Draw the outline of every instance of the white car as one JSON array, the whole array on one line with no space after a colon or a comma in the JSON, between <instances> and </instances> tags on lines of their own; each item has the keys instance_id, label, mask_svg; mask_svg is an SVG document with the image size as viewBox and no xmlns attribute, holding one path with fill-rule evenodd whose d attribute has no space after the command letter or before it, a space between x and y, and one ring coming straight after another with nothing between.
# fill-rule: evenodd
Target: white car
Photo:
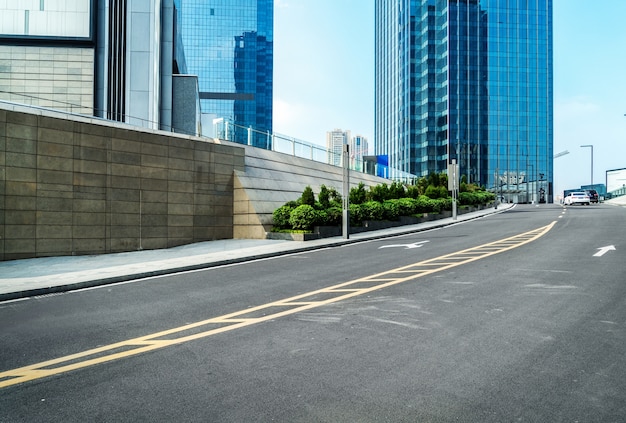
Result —
<instances>
[{"instance_id":1,"label":"white car","mask_svg":"<svg viewBox=\"0 0 626 423\"><path fill-rule=\"evenodd\" d=\"M589 205L591 200L587 193L583 192L570 192L564 199L564 205L571 205L578 204Z\"/></svg>"}]
</instances>

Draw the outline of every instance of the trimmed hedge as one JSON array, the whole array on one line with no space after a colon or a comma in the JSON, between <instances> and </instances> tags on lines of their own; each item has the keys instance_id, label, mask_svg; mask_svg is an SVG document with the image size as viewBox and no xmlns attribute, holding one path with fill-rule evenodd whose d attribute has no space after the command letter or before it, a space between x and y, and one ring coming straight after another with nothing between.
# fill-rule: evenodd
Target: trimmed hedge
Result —
<instances>
[{"instance_id":1,"label":"trimmed hedge","mask_svg":"<svg viewBox=\"0 0 626 423\"><path fill-rule=\"evenodd\" d=\"M426 185L426 178L421 178L416 184L405 189L403 185L397 182L392 183L391 187L383 184L366 191L363 182L350 190L350 225L355 226L361 226L364 221L398 220L400 216L415 216L427 213L438 213L452 209L452 201L445 186ZM307 187L299 200L288 202L273 212L273 225L275 230L300 230L311 231L315 225L323 226L328 225L341 225L343 213L341 202L341 197L335 189L322 186L320 190L319 200L316 201L311 187ZM483 190L471 184L466 184L459 194L458 205L472 205L487 204L495 200L495 194ZM440 177L432 176L432 181L447 181L447 177Z\"/></svg>"}]
</instances>

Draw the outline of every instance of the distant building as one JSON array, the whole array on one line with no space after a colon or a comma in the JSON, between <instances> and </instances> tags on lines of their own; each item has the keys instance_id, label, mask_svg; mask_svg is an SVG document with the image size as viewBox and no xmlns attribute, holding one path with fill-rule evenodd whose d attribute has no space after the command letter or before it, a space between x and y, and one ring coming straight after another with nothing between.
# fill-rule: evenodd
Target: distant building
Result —
<instances>
[{"instance_id":1,"label":"distant building","mask_svg":"<svg viewBox=\"0 0 626 423\"><path fill-rule=\"evenodd\" d=\"M326 146L328 157L328 163L338 166L342 166L342 159L343 145L349 145L349 152L350 168L357 170L362 170L363 157L367 155L369 147L367 138L360 135L351 137L351 130L344 131L340 129L336 129L327 133L326 140Z\"/></svg>"},{"instance_id":2,"label":"distant building","mask_svg":"<svg viewBox=\"0 0 626 423\"><path fill-rule=\"evenodd\" d=\"M326 146L328 157L328 163L337 166L342 166L342 161L343 145L349 144L350 138L350 131L344 131L340 129L334 129L333 131L327 132L326 139Z\"/></svg>"},{"instance_id":3,"label":"distant building","mask_svg":"<svg viewBox=\"0 0 626 423\"><path fill-rule=\"evenodd\" d=\"M387 155L390 167L419 176L446 171L448 164L455 160L460 166L460 173L468 181L502 193L506 200L524 202L535 198L553 200L553 67L552 0L515 1L501 0L375 0L375 155Z\"/></svg>"},{"instance_id":4,"label":"distant building","mask_svg":"<svg viewBox=\"0 0 626 423\"><path fill-rule=\"evenodd\" d=\"M273 0L230 0L226 1L182 0L180 26L189 72L198 76L202 112L207 116L204 120L222 119L235 123L228 138L240 142L248 139L248 127L253 129L252 145L271 149L267 144L269 137L261 133L272 132L273 94Z\"/></svg>"},{"instance_id":5,"label":"distant building","mask_svg":"<svg viewBox=\"0 0 626 423\"><path fill-rule=\"evenodd\" d=\"M200 106L196 78L186 74L183 81L175 82L187 70L177 20L178 0L147 1L143 0L121 0L117 1L95 0L43 0L39 1L0 1L0 100L4 100L100 117L144 127L194 134L200 134Z\"/></svg>"},{"instance_id":6,"label":"distant building","mask_svg":"<svg viewBox=\"0 0 626 423\"><path fill-rule=\"evenodd\" d=\"M369 155L369 149L368 140L365 136L357 135L350 140L350 156L353 162L357 163L361 163L363 161L363 157Z\"/></svg>"}]
</instances>

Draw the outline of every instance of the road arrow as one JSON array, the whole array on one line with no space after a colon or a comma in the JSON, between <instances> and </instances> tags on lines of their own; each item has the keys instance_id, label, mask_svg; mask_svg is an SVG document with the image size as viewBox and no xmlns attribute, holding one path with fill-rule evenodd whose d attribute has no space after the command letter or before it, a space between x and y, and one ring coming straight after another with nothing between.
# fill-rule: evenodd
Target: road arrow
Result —
<instances>
[{"instance_id":1,"label":"road arrow","mask_svg":"<svg viewBox=\"0 0 626 423\"><path fill-rule=\"evenodd\" d=\"M402 244L386 245L379 247L379 249L386 248L404 247L406 249L420 248L424 243L430 242L427 240L424 241L421 241L410 244Z\"/></svg>"},{"instance_id":2,"label":"road arrow","mask_svg":"<svg viewBox=\"0 0 626 423\"><path fill-rule=\"evenodd\" d=\"M612 245L610 246L609 246L598 248L599 251L595 254L592 256L596 257L600 257L602 256L609 251L614 251L617 249Z\"/></svg>"}]
</instances>

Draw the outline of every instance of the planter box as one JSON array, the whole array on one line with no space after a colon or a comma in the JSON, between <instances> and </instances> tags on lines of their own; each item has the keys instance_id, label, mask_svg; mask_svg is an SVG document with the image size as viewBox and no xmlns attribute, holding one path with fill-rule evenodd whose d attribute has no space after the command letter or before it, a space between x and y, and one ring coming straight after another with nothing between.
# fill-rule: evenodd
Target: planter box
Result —
<instances>
[{"instance_id":1,"label":"planter box","mask_svg":"<svg viewBox=\"0 0 626 423\"><path fill-rule=\"evenodd\" d=\"M278 240L301 241L305 241L317 239L321 238L319 234L313 233L290 233L270 232L266 232L266 239Z\"/></svg>"},{"instance_id":2,"label":"planter box","mask_svg":"<svg viewBox=\"0 0 626 423\"><path fill-rule=\"evenodd\" d=\"M324 238L337 236L341 236L343 232L342 227L340 226L315 226L313 232L319 236L320 238Z\"/></svg>"},{"instance_id":3,"label":"planter box","mask_svg":"<svg viewBox=\"0 0 626 423\"><path fill-rule=\"evenodd\" d=\"M401 226L418 224L425 222L432 221L453 216L451 211L444 211L440 213L424 213L421 218L406 216L402 216L396 221L364 221L362 226L350 226L350 233L353 234ZM344 233L341 226L315 226L312 233L286 233L270 232L266 233L266 239L305 241L340 236ZM472 211L481 210L490 206L480 205L482 206L472 206L457 210L458 214L468 213Z\"/></svg>"}]
</instances>

